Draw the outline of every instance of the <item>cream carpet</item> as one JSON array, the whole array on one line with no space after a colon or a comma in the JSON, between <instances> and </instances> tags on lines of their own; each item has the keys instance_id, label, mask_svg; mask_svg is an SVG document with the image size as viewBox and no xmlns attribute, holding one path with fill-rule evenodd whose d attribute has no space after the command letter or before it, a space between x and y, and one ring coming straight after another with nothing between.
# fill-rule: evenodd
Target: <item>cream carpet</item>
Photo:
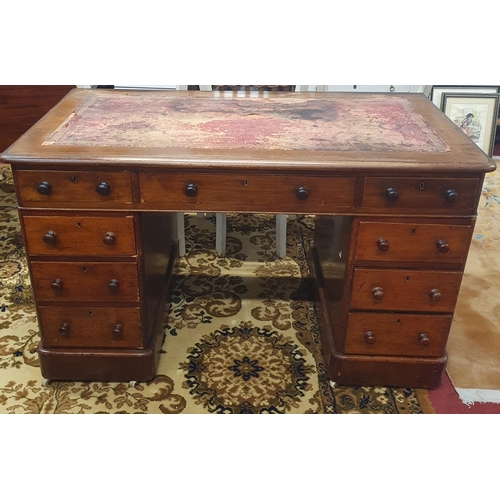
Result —
<instances>
[{"instance_id":1,"label":"cream carpet","mask_svg":"<svg viewBox=\"0 0 500 500\"><path fill-rule=\"evenodd\" d=\"M483 191L478 210L478 218L467 262L447 348L449 358L448 373L462 401L467 404L478 402L500 402L500 270L500 172L498 170L486 175ZM496 163L500 168L500 159Z\"/></svg>"}]
</instances>

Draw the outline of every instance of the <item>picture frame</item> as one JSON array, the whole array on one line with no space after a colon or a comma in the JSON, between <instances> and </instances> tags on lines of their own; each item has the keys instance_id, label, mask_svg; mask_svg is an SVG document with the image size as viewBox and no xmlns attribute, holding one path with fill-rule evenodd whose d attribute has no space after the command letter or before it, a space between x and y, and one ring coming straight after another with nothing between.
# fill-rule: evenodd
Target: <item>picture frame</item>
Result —
<instances>
[{"instance_id":1,"label":"picture frame","mask_svg":"<svg viewBox=\"0 0 500 500\"><path fill-rule=\"evenodd\" d=\"M499 94L484 94L480 93L474 94L462 93L464 94L444 93L442 96L443 107L442 111L449 118L487 154L491 157L493 153L499 107Z\"/></svg>"},{"instance_id":2,"label":"picture frame","mask_svg":"<svg viewBox=\"0 0 500 500\"><path fill-rule=\"evenodd\" d=\"M465 86L437 85L432 87L430 96L430 100L441 110L443 110L443 94L492 94L499 93L500 90L498 86Z\"/></svg>"}]
</instances>

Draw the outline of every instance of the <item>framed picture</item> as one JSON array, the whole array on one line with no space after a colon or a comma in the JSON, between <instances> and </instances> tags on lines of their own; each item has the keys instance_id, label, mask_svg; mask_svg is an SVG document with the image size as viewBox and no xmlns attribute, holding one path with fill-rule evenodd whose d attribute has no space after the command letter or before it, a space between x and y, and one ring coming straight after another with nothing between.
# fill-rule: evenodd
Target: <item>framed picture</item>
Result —
<instances>
[{"instance_id":1,"label":"framed picture","mask_svg":"<svg viewBox=\"0 0 500 500\"><path fill-rule=\"evenodd\" d=\"M430 99L439 109L443 110L443 94L484 94L499 93L499 86L437 86L433 86L431 92Z\"/></svg>"},{"instance_id":2,"label":"framed picture","mask_svg":"<svg viewBox=\"0 0 500 500\"><path fill-rule=\"evenodd\" d=\"M499 94L451 94L445 93L442 95L443 101L443 112L447 116L474 142L488 155L492 156L495 138L497 120L499 103Z\"/></svg>"}]
</instances>

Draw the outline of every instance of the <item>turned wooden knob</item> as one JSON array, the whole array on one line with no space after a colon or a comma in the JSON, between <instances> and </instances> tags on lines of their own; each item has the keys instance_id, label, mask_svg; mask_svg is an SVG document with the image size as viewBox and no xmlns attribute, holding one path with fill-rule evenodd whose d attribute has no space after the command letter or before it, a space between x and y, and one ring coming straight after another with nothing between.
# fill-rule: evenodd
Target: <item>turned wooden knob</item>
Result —
<instances>
[{"instance_id":1,"label":"turned wooden knob","mask_svg":"<svg viewBox=\"0 0 500 500\"><path fill-rule=\"evenodd\" d=\"M397 201L399 197L399 195L398 191L394 188L388 188L385 193L386 199L390 201Z\"/></svg>"},{"instance_id":2,"label":"turned wooden knob","mask_svg":"<svg viewBox=\"0 0 500 500\"><path fill-rule=\"evenodd\" d=\"M448 252L450 248L448 243L444 240L439 240L436 244L436 246L437 250L441 253L446 253Z\"/></svg>"},{"instance_id":3,"label":"turned wooden knob","mask_svg":"<svg viewBox=\"0 0 500 500\"><path fill-rule=\"evenodd\" d=\"M107 232L104 237L103 239L103 243L109 246L113 245L115 243L116 239L116 238L115 234L111 232Z\"/></svg>"},{"instance_id":4,"label":"turned wooden knob","mask_svg":"<svg viewBox=\"0 0 500 500\"><path fill-rule=\"evenodd\" d=\"M117 291L119 287L119 283L118 280L112 278L108 284L108 288L110 292L115 292Z\"/></svg>"},{"instance_id":5,"label":"turned wooden knob","mask_svg":"<svg viewBox=\"0 0 500 500\"><path fill-rule=\"evenodd\" d=\"M98 184L96 188L96 192L100 195L105 196L109 195L111 190L110 185L106 182L102 182Z\"/></svg>"},{"instance_id":6,"label":"turned wooden knob","mask_svg":"<svg viewBox=\"0 0 500 500\"><path fill-rule=\"evenodd\" d=\"M60 335L65 336L63 335L68 335L70 331L70 324L66 322L63 322L59 327L58 331Z\"/></svg>"},{"instance_id":7,"label":"turned wooden knob","mask_svg":"<svg viewBox=\"0 0 500 500\"><path fill-rule=\"evenodd\" d=\"M429 293L429 295L433 302L434 301L438 302L441 298L441 294L438 289L432 289Z\"/></svg>"},{"instance_id":8,"label":"turned wooden knob","mask_svg":"<svg viewBox=\"0 0 500 500\"><path fill-rule=\"evenodd\" d=\"M114 339L120 339L123 333L123 326L120 324L115 324L115 325L112 330L112 334Z\"/></svg>"},{"instance_id":9,"label":"turned wooden knob","mask_svg":"<svg viewBox=\"0 0 500 500\"><path fill-rule=\"evenodd\" d=\"M302 186L296 189L296 195L299 200L303 200L307 199L309 195L308 190L306 187Z\"/></svg>"},{"instance_id":10,"label":"turned wooden knob","mask_svg":"<svg viewBox=\"0 0 500 500\"><path fill-rule=\"evenodd\" d=\"M376 340L375 338L375 334L371 331L369 331L365 333L364 338L366 343L369 344L374 344Z\"/></svg>"},{"instance_id":11,"label":"turned wooden knob","mask_svg":"<svg viewBox=\"0 0 500 500\"><path fill-rule=\"evenodd\" d=\"M450 202L450 203L454 202L458 199L458 195L459 196L457 192L451 189L449 189L445 191L444 198L446 202Z\"/></svg>"},{"instance_id":12,"label":"turned wooden knob","mask_svg":"<svg viewBox=\"0 0 500 500\"><path fill-rule=\"evenodd\" d=\"M378 300L379 300L383 299L384 295L384 292L382 288L380 287L374 287L372 291L373 297Z\"/></svg>"},{"instance_id":13,"label":"turned wooden knob","mask_svg":"<svg viewBox=\"0 0 500 500\"><path fill-rule=\"evenodd\" d=\"M53 291L55 292L59 292L62 290L63 286L63 282L62 280L57 278L58 279L54 279L50 286Z\"/></svg>"},{"instance_id":14,"label":"turned wooden knob","mask_svg":"<svg viewBox=\"0 0 500 500\"><path fill-rule=\"evenodd\" d=\"M390 247L388 241L384 238L379 238L381 239L377 240L377 245L379 249L379 250L384 252L388 251Z\"/></svg>"},{"instance_id":15,"label":"turned wooden knob","mask_svg":"<svg viewBox=\"0 0 500 500\"><path fill-rule=\"evenodd\" d=\"M423 334L420 334L418 339L420 344L425 346L428 345L430 341L428 337L425 333L421 333Z\"/></svg>"},{"instance_id":16,"label":"turned wooden knob","mask_svg":"<svg viewBox=\"0 0 500 500\"><path fill-rule=\"evenodd\" d=\"M57 237L56 233L52 230L48 230L43 237L43 241L48 244L54 244L56 241Z\"/></svg>"},{"instance_id":17,"label":"turned wooden knob","mask_svg":"<svg viewBox=\"0 0 500 500\"><path fill-rule=\"evenodd\" d=\"M189 197L195 197L197 194L197 187L195 184L191 183L190 183L186 186L185 190L185 194Z\"/></svg>"},{"instance_id":18,"label":"turned wooden knob","mask_svg":"<svg viewBox=\"0 0 500 500\"><path fill-rule=\"evenodd\" d=\"M52 187L50 183L46 181L44 181L40 183L37 188L37 192L42 195L50 195L51 193L51 189Z\"/></svg>"}]
</instances>

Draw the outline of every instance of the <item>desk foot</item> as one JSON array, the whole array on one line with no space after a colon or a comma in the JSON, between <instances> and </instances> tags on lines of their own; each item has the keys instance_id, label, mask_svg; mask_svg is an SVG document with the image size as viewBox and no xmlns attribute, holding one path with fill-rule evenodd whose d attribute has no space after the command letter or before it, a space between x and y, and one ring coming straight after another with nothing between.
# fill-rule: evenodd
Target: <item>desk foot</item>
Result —
<instances>
[{"instance_id":1,"label":"desk foot","mask_svg":"<svg viewBox=\"0 0 500 500\"><path fill-rule=\"evenodd\" d=\"M49 349L39 345L38 352L43 380L50 381L89 381L112 382L148 381L154 377L159 356L159 349L154 345L144 350L110 350L106 351L92 350L77 350ZM158 335L158 340L162 341L162 336Z\"/></svg>"}]
</instances>

